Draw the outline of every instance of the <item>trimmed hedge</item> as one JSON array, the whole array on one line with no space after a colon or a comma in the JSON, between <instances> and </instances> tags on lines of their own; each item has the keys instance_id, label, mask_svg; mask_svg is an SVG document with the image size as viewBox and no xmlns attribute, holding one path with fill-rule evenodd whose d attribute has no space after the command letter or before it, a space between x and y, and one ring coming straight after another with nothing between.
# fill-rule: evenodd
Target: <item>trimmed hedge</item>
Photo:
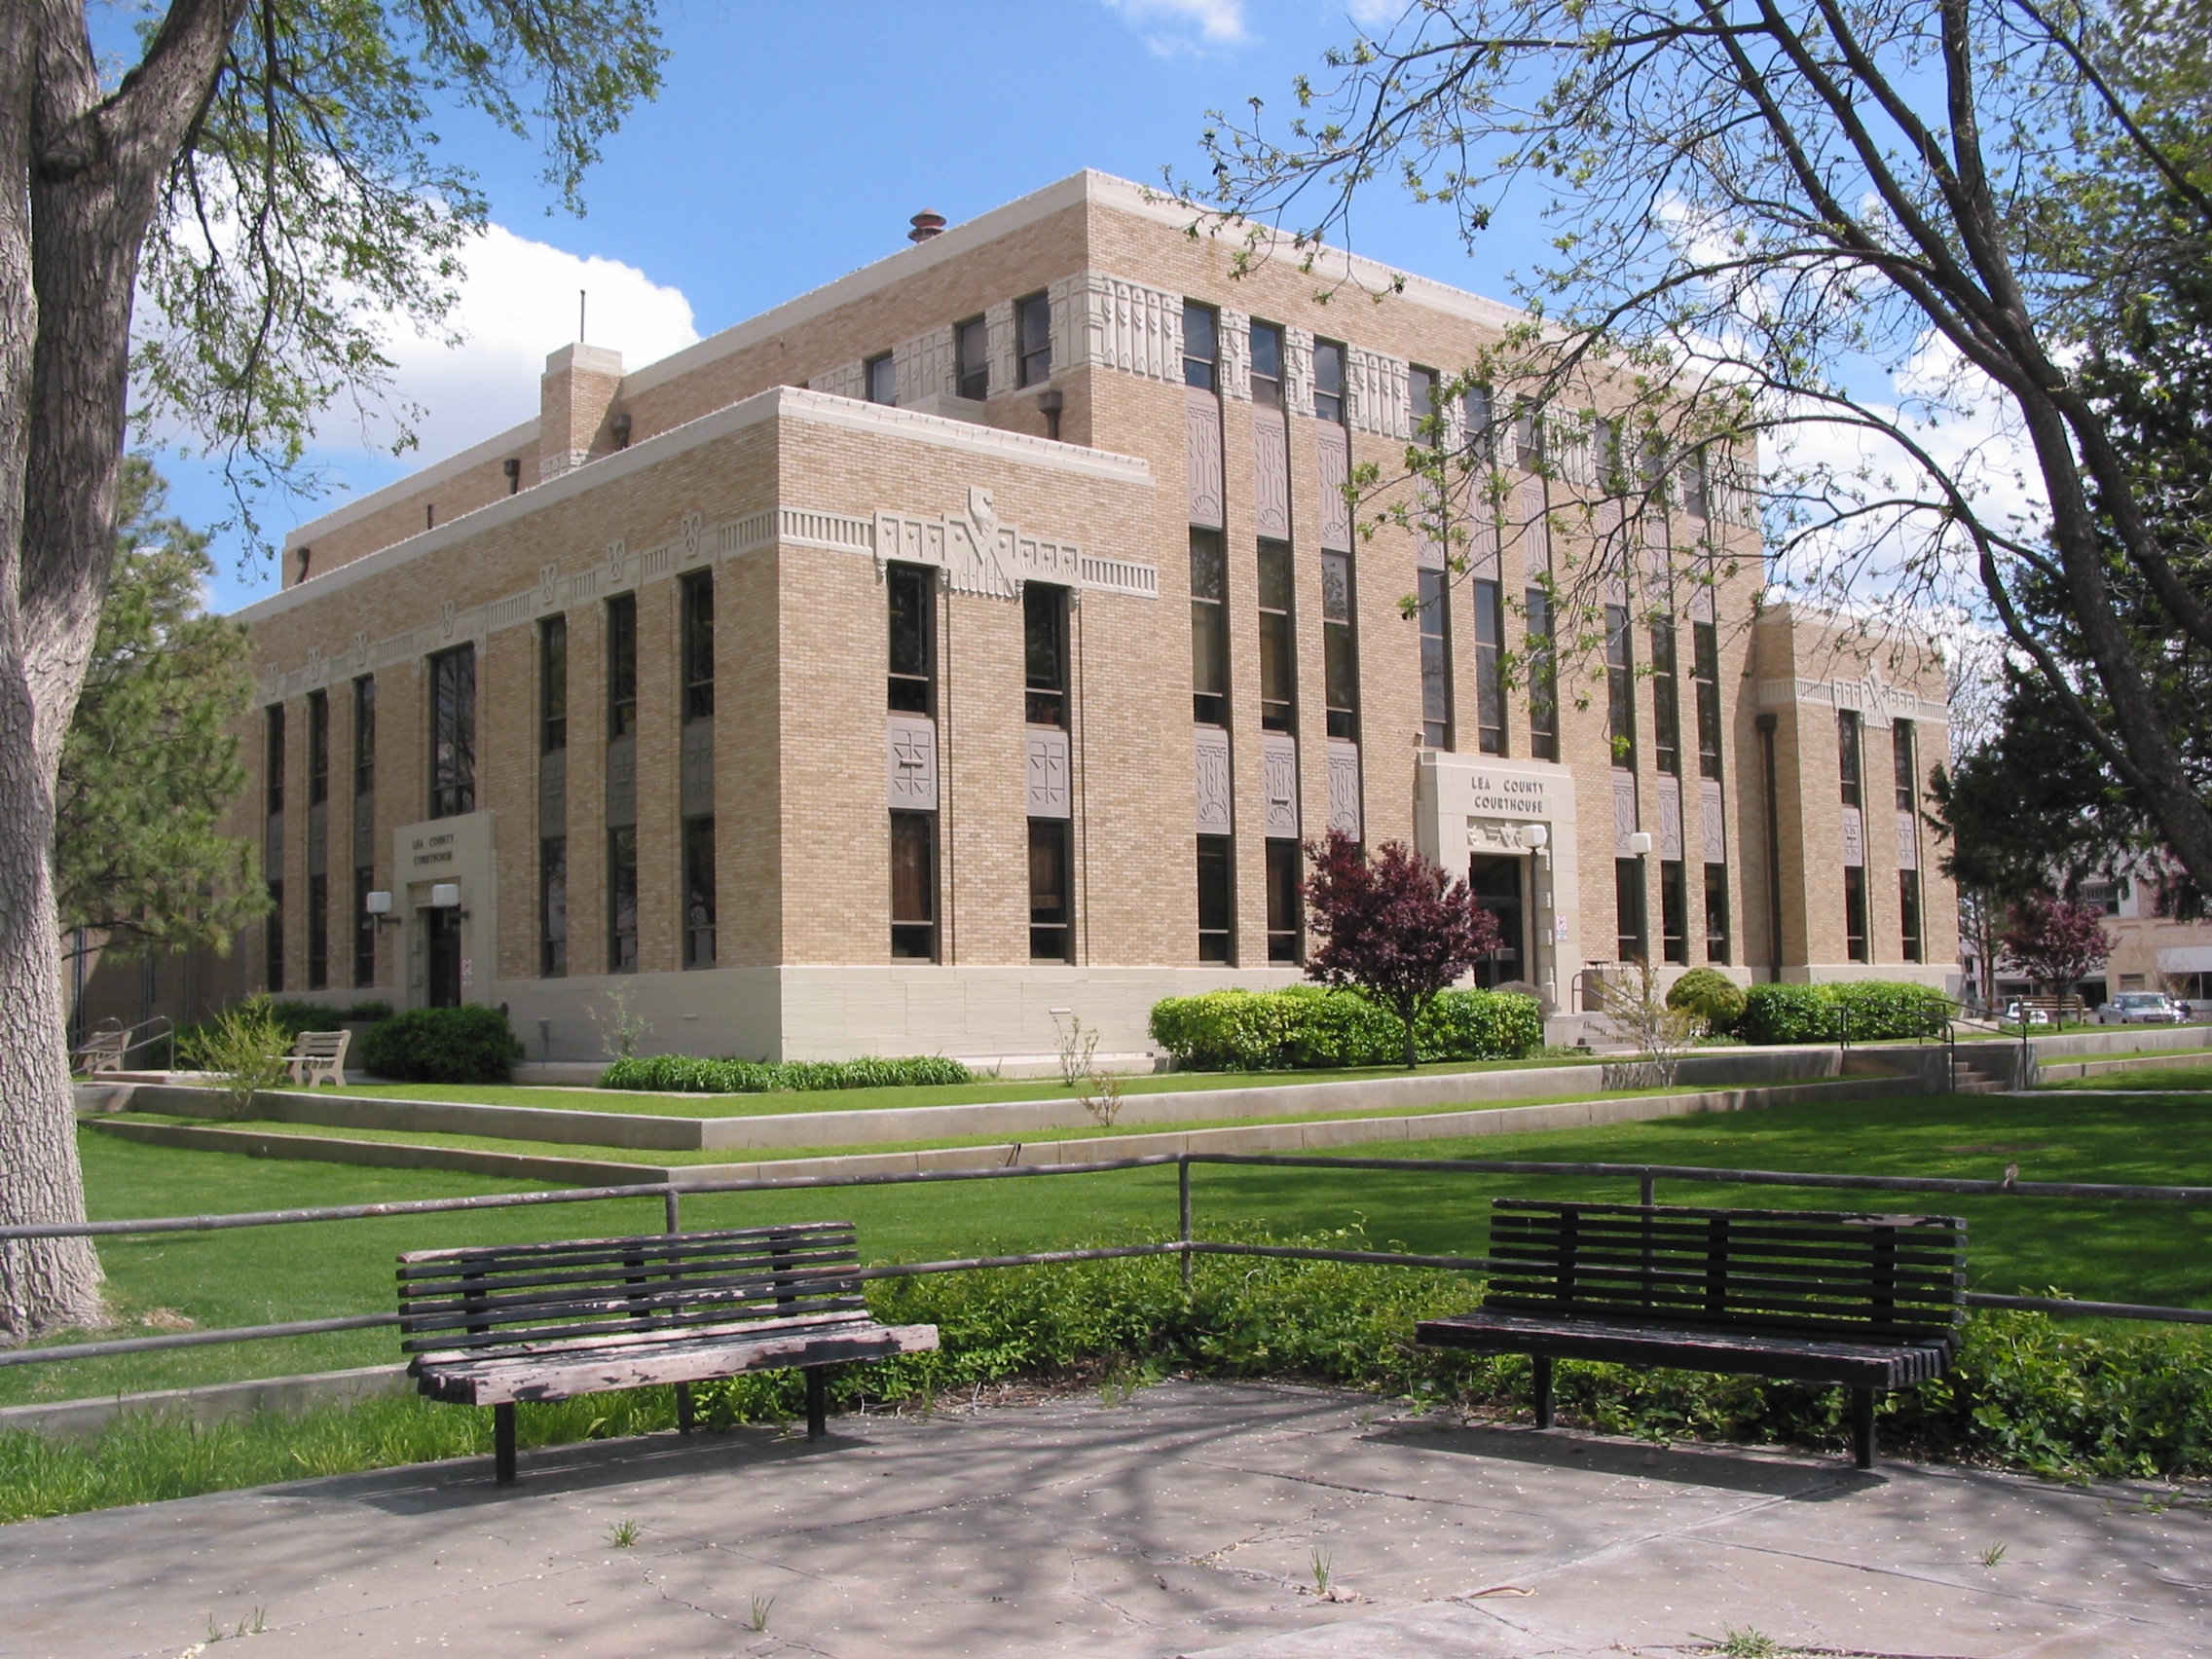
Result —
<instances>
[{"instance_id":1,"label":"trimmed hedge","mask_svg":"<svg viewBox=\"0 0 2212 1659\"><path fill-rule=\"evenodd\" d=\"M1730 1032L1745 1011L1746 991L1731 979L1712 968L1700 967L1683 974L1669 989L1665 998L1667 1007L1695 1014L1704 1021L1708 1034L1718 1035Z\"/></svg>"},{"instance_id":2,"label":"trimmed hedge","mask_svg":"<svg viewBox=\"0 0 2212 1659\"><path fill-rule=\"evenodd\" d=\"M1295 985L1272 993L1227 990L1161 1000L1151 1012L1150 1032L1184 1067L1197 1070L1272 1070L1388 1066L1403 1063L1403 1031L1398 1016L1352 991ZM1534 999L1515 993L1454 989L1438 994L1416 1027L1417 1053L1421 1061L1520 1058L1542 1046L1542 1015Z\"/></svg>"},{"instance_id":3,"label":"trimmed hedge","mask_svg":"<svg viewBox=\"0 0 2212 1659\"><path fill-rule=\"evenodd\" d=\"M617 1058L602 1075L600 1088L661 1092L754 1093L788 1090L808 1091L869 1088L956 1085L973 1081L977 1074L959 1061L940 1056L861 1059L831 1062L767 1062L729 1058L716 1059L678 1055Z\"/></svg>"},{"instance_id":4,"label":"trimmed hedge","mask_svg":"<svg viewBox=\"0 0 2212 1659\"><path fill-rule=\"evenodd\" d=\"M1751 985L1745 995L1745 1009L1734 1026L1737 1033L1752 1044L1831 1043L1846 1035L1855 1043L1906 1040L1942 1034L1952 1008L1949 999L1936 988L1907 982L1861 981L1840 983L1763 983Z\"/></svg>"},{"instance_id":5,"label":"trimmed hedge","mask_svg":"<svg viewBox=\"0 0 2212 1659\"><path fill-rule=\"evenodd\" d=\"M523 1056L523 1048L499 1011L482 1004L455 1007L418 1009L399 1014L373 1026L362 1043L361 1063L370 1073L392 1081L465 1084L504 1084L510 1080L513 1063Z\"/></svg>"}]
</instances>

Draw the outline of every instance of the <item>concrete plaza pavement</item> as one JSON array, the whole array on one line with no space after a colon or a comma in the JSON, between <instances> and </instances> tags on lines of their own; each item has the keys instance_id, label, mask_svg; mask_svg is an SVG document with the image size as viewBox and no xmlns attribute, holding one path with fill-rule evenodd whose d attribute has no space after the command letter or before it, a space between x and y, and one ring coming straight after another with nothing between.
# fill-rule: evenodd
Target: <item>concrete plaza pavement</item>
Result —
<instances>
[{"instance_id":1,"label":"concrete plaza pavement","mask_svg":"<svg viewBox=\"0 0 2212 1659\"><path fill-rule=\"evenodd\" d=\"M1674 1448L1405 1416L1363 1396L1286 1387L1175 1382L1111 1404L1094 1395L919 1416L840 1418L822 1446L775 1429L601 1443L524 1454L521 1485L496 1491L486 1458L322 1480L0 1528L0 1655L107 1658L231 1653L207 1638L248 1629L240 1659L327 1659L444 1651L480 1658L781 1655L856 1659L1059 1654L1160 1659L1442 1659L1696 1651L1733 1625L1814 1650L1918 1656L2212 1655L2212 1518L2203 1501L2146 1487L2070 1489L2013 1476L1893 1463L1868 1476L1831 1459L1730 1448Z\"/></svg>"}]
</instances>

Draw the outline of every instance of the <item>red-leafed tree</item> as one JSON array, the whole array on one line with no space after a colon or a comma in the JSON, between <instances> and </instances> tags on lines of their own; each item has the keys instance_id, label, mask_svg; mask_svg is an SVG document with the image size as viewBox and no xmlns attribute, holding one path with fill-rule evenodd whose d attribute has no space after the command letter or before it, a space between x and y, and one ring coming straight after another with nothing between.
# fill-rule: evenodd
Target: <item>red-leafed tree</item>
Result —
<instances>
[{"instance_id":1,"label":"red-leafed tree","mask_svg":"<svg viewBox=\"0 0 2212 1659\"><path fill-rule=\"evenodd\" d=\"M2015 903L2010 908L2009 924L1999 940L2006 964L2060 996L2070 994L2076 982L2108 960L2112 941L2103 926L2101 913L2094 907L2051 897L2032 896Z\"/></svg>"},{"instance_id":2,"label":"red-leafed tree","mask_svg":"<svg viewBox=\"0 0 2212 1659\"><path fill-rule=\"evenodd\" d=\"M1406 1066L1417 1064L1416 1026L1430 1003L1502 941L1495 917L1476 903L1468 883L1398 842L1383 842L1371 860L1352 837L1332 829L1325 843L1308 843L1307 852L1315 871L1306 886L1311 928L1321 941L1307 963L1307 977L1328 985L1349 987L1394 1013L1404 1025Z\"/></svg>"}]
</instances>

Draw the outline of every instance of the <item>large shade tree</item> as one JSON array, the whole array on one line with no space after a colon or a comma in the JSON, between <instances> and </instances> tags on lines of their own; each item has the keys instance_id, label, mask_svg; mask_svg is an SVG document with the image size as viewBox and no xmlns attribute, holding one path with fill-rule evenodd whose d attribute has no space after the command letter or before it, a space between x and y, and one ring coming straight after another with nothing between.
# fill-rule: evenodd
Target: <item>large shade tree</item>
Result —
<instances>
[{"instance_id":1,"label":"large shade tree","mask_svg":"<svg viewBox=\"0 0 2212 1659\"><path fill-rule=\"evenodd\" d=\"M2212 648L2212 562L2167 511L2177 479L2126 445L2115 400L2088 371L2140 300L2201 269L2212 239L2212 4L2187 0L1424 0L1300 84L1287 124L1260 106L1208 131L1214 176L1184 192L1214 210L1213 234L1250 237L1243 259L1304 257L1319 282L1361 279L1320 252L1321 238L1347 239L1363 192L1395 183L1456 214L1471 251L1503 217L1543 224L1541 252L1516 284L1532 316L1469 370L1465 442L1409 450L1402 500L1484 534L1532 516L1513 464L1572 488L1536 497L1538 510L1586 534L1554 541L1563 649L1592 646L1607 592L1637 564L1634 544L1689 493L1755 502L1782 590L1842 605L1869 627L1962 604L2000 627L2049 699L2200 886L2212 877L2212 812L2161 689L2171 645ZM2066 642L2040 623L2055 608L2069 619Z\"/></svg>"},{"instance_id":2,"label":"large shade tree","mask_svg":"<svg viewBox=\"0 0 2212 1659\"><path fill-rule=\"evenodd\" d=\"M387 388L383 328L394 313L435 327L451 303L460 251L486 212L468 172L440 155L436 122L480 118L546 145L548 180L571 203L602 142L633 101L656 91L661 56L649 0L178 0L153 7L136 37L93 39L85 0L13 0L0 7L0 1225L73 1223L84 1214L63 1043L54 863L57 770L109 581L129 387L142 418L195 433L247 488L290 477L318 413L339 397L380 399ZM99 1317L99 1264L88 1239L12 1238L0 1242L0 1338Z\"/></svg>"}]
</instances>

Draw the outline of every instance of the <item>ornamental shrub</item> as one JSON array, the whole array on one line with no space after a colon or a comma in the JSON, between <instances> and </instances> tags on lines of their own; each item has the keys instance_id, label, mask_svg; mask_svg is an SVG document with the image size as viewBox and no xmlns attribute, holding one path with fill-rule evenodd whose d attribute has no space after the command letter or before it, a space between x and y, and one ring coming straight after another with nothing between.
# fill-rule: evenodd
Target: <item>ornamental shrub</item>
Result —
<instances>
[{"instance_id":1,"label":"ornamental shrub","mask_svg":"<svg viewBox=\"0 0 2212 1659\"><path fill-rule=\"evenodd\" d=\"M1709 1034L1717 1035L1728 1033L1746 1009L1746 994L1743 988L1715 969L1700 967L1683 974L1669 989L1665 999L1668 1007L1692 1013L1702 1020Z\"/></svg>"},{"instance_id":2,"label":"ornamental shrub","mask_svg":"<svg viewBox=\"0 0 2212 1659\"><path fill-rule=\"evenodd\" d=\"M1942 1034L1951 1008L1948 998L1938 989L1909 982L1862 981L1843 983L1760 983L1745 992L1745 1010L1736 1024L1737 1032L1752 1044L1834 1043L1844 1034L1854 1043L1899 1041Z\"/></svg>"},{"instance_id":3,"label":"ornamental shrub","mask_svg":"<svg viewBox=\"0 0 2212 1659\"><path fill-rule=\"evenodd\" d=\"M483 1005L410 1010L379 1022L367 1034L362 1045L362 1065L371 1073L392 1081L465 1084L504 1084L510 1080L512 1064L523 1056L523 1049L499 1010Z\"/></svg>"},{"instance_id":4,"label":"ornamental shrub","mask_svg":"<svg viewBox=\"0 0 2212 1659\"><path fill-rule=\"evenodd\" d=\"M663 1092L754 1093L786 1090L828 1090L865 1088L954 1085L973 1081L977 1074L957 1060L935 1055L896 1058L867 1057L836 1062L796 1061L771 1062L730 1058L714 1059L681 1055L629 1056L614 1060L601 1076L600 1088Z\"/></svg>"},{"instance_id":5,"label":"ornamental shrub","mask_svg":"<svg viewBox=\"0 0 2212 1659\"><path fill-rule=\"evenodd\" d=\"M1384 1066L1403 1062L1403 1029L1396 1015L1355 992L1301 985L1271 992L1229 990L1161 1000L1151 1012L1152 1036L1186 1069L1254 1071ZM1417 1052L1421 1061L1524 1058L1542 1045L1542 1015L1534 999L1516 993L1452 989L1438 994L1416 1026Z\"/></svg>"},{"instance_id":6,"label":"ornamental shrub","mask_svg":"<svg viewBox=\"0 0 2212 1659\"><path fill-rule=\"evenodd\" d=\"M1790 982L1761 982L1747 988L1744 1010L1737 1022L1737 1031L1750 1043L1760 1045L1835 1042L1838 1030L1832 1008L1824 985Z\"/></svg>"}]
</instances>

